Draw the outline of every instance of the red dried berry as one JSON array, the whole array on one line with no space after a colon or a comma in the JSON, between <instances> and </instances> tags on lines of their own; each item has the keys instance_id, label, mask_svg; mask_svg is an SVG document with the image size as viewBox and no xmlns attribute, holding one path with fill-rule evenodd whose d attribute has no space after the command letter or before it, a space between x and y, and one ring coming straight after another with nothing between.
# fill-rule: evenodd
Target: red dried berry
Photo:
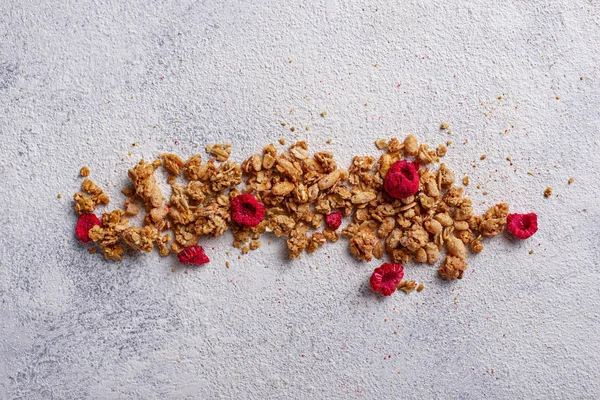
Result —
<instances>
[{"instance_id":1,"label":"red dried berry","mask_svg":"<svg viewBox=\"0 0 600 400\"><path fill-rule=\"evenodd\" d=\"M259 203L251 194L241 194L234 198L231 203L231 210L232 220L238 224L250 227L256 227L264 218L265 208L263 204Z\"/></svg>"},{"instance_id":2,"label":"red dried berry","mask_svg":"<svg viewBox=\"0 0 600 400\"><path fill-rule=\"evenodd\" d=\"M401 199L409 197L417 193L419 186L420 178L418 172L419 166L415 163L409 162L405 160L399 160L390 167L386 175L384 182L384 189L393 198Z\"/></svg>"},{"instance_id":3,"label":"red dried berry","mask_svg":"<svg viewBox=\"0 0 600 400\"><path fill-rule=\"evenodd\" d=\"M381 293L384 296L388 296L395 292L397 286L403 278L404 274L403 270L403 266L397 264L385 263L373 271L370 280L370 285L373 291Z\"/></svg>"},{"instance_id":4,"label":"red dried berry","mask_svg":"<svg viewBox=\"0 0 600 400\"><path fill-rule=\"evenodd\" d=\"M507 229L516 237L520 239L526 239L532 236L538 230L537 217L536 213L522 214L515 214L517 213L507 215Z\"/></svg>"},{"instance_id":5,"label":"red dried berry","mask_svg":"<svg viewBox=\"0 0 600 400\"><path fill-rule=\"evenodd\" d=\"M91 228L97 225L100 226L101 224L100 220L92 213L85 213L80 215L77 222L75 231L77 236L79 240L85 243L89 242L91 240L89 236L89 232Z\"/></svg>"},{"instance_id":6,"label":"red dried berry","mask_svg":"<svg viewBox=\"0 0 600 400\"><path fill-rule=\"evenodd\" d=\"M336 230L340 227L342 220L342 216L341 212L337 211L338 212L334 212L327 215L325 220L328 227L334 230Z\"/></svg>"},{"instance_id":7,"label":"red dried berry","mask_svg":"<svg viewBox=\"0 0 600 400\"><path fill-rule=\"evenodd\" d=\"M204 251L203 247L198 245L194 245L186 248L179 252L177 256L180 262L186 264L197 265L201 265L209 262L210 261Z\"/></svg>"}]
</instances>

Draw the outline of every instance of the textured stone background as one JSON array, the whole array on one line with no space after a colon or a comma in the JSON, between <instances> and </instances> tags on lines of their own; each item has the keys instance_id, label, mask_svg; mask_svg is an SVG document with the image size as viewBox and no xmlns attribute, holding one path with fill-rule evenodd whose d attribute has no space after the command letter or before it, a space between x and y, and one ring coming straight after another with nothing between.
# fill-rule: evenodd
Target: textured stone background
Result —
<instances>
[{"instance_id":1,"label":"textured stone background","mask_svg":"<svg viewBox=\"0 0 600 400\"><path fill-rule=\"evenodd\" d=\"M242 1L5 1L0 2L0 223L0 398L45 399L120 398L341 398L497 399L600 398L599 182L600 72L600 6L597 0L477 1L330 1L306 3ZM383 299L370 293L366 280L377 263L358 263L349 257L345 240L291 263L278 240L238 260L235 250L229 257L231 235L203 242L213 263L186 274L155 253L109 264L74 240L75 215L71 197L80 184L79 168L86 163L119 207L127 169L142 156L150 160L162 151L174 151L187 157L211 142L232 142L236 161L281 138L307 140L313 149L330 149L346 167L355 154L377 154L372 140L411 132L431 145L454 140L446 160L459 176L470 174L469 192L479 213L498 200L509 202L514 212L537 211L541 229L532 239L520 243L503 236L487 242L485 252L472 258L464 280L447 284L436 277L435 268L410 265L406 276L426 283L425 291ZM451 123L451 135L437 129L442 120ZM541 192L551 185L556 195L546 200Z\"/></svg>"}]
</instances>

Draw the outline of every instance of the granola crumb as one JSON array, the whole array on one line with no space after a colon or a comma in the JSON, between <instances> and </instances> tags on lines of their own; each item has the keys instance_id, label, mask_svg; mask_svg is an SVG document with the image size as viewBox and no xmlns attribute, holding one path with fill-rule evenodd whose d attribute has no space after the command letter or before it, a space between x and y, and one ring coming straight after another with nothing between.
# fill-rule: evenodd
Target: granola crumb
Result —
<instances>
[{"instance_id":1,"label":"granola crumb","mask_svg":"<svg viewBox=\"0 0 600 400\"><path fill-rule=\"evenodd\" d=\"M285 126L284 127L288 124L284 121L282 121L281 124L281 126Z\"/></svg>"},{"instance_id":2,"label":"granola crumb","mask_svg":"<svg viewBox=\"0 0 600 400\"><path fill-rule=\"evenodd\" d=\"M91 247L91 248L88 249L89 254L95 254L96 252L96 248Z\"/></svg>"},{"instance_id":3,"label":"granola crumb","mask_svg":"<svg viewBox=\"0 0 600 400\"><path fill-rule=\"evenodd\" d=\"M397 285L397 289L402 290L407 294L408 294L413 291L417 288L417 285L416 281L412 280L403 280Z\"/></svg>"},{"instance_id":4,"label":"granola crumb","mask_svg":"<svg viewBox=\"0 0 600 400\"><path fill-rule=\"evenodd\" d=\"M307 131L311 130L310 129L310 126L306 126L305 129Z\"/></svg>"},{"instance_id":5,"label":"granola crumb","mask_svg":"<svg viewBox=\"0 0 600 400\"><path fill-rule=\"evenodd\" d=\"M425 287L423 283L420 283L417 288L417 290L416 288L417 292L421 292Z\"/></svg>"},{"instance_id":6,"label":"granola crumb","mask_svg":"<svg viewBox=\"0 0 600 400\"><path fill-rule=\"evenodd\" d=\"M445 130L449 128L449 124L445 122L442 122L440 125L440 129L443 130Z\"/></svg>"},{"instance_id":7,"label":"granola crumb","mask_svg":"<svg viewBox=\"0 0 600 400\"><path fill-rule=\"evenodd\" d=\"M176 268L174 267L172 267L171 270L172 273L175 273L176 272Z\"/></svg>"},{"instance_id":8,"label":"granola crumb","mask_svg":"<svg viewBox=\"0 0 600 400\"><path fill-rule=\"evenodd\" d=\"M281 145L285 145L286 142L285 138L281 138L280 137L279 142Z\"/></svg>"},{"instance_id":9,"label":"granola crumb","mask_svg":"<svg viewBox=\"0 0 600 400\"><path fill-rule=\"evenodd\" d=\"M83 166L80 171L80 175L83 177L86 177L90 175L90 170L87 166Z\"/></svg>"},{"instance_id":10,"label":"granola crumb","mask_svg":"<svg viewBox=\"0 0 600 400\"><path fill-rule=\"evenodd\" d=\"M462 181L464 186L469 186L469 176L464 176Z\"/></svg>"},{"instance_id":11,"label":"granola crumb","mask_svg":"<svg viewBox=\"0 0 600 400\"><path fill-rule=\"evenodd\" d=\"M511 162L512 161L512 157L511 156L507 156L506 159L507 161Z\"/></svg>"},{"instance_id":12,"label":"granola crumb","mask_svg":"<svg viewBox=\"0 0 600 400\"><path fill-rule=\"evenodd\" d=\"M230 268L230 262L228 261L226 261L225 266L226 264L226 268Z\"/></svg>"},{"instance_id":13,"label":"granola crumb","mask_svg":"<svg viewBox=\"0 0 600 400\"><path fill-rule=\"evenodd\" d=\"M57 198L60 198L58 199L62 198L62 194L58 193L60 194L57 194Z\"/></svg>"},{"instance_id":14,"label":"granola crumb","mask_svg":"<svg viewBox=\"0 0 600 400\"><path fill-rule=\"evenodd\" d=\"M450 146L454 143L453 142L452 140L448 140L446 143L447 146Z\"/></svg>"},{"instance_id":15,"label":"granola crumb","mask_svg":"<svg viewBox=\"0 0 600 400\"><path fill-rule=\"evenodd\" d=\"M531 176L534 176L534 173L532 171L528 171L527 174Z\"/></svg>"},{"instance_id":16,"label":"granola crumb","mask_svg":"<svg viewBox=\"0 0 600 400\"><path fill-rule=\"evenodd\" d=\"M243 246L241 250L243 254L247 254L250 248L248 245L244 245L246 246Z\"/></svg>"},{"instance_id":17,"label":"granola crumb","mask_svg":"<svg viewBox=\"0 0 600 400\"><path fill-rule=\"evenodd\" d=\"M570 177L572 178L569 178L568 183L569 185L573 183L574 182L574 178Z\"/></svg>"},{"instance_id":18,"label":"granola crumb","mask_svg":"<svg viewBox=\"0 0 600 400\"><path fill-rule=\"evenodd\" d=\"M294 132L296 130L295 126L291 126L290 129L291 132Z\"/></svg>"},{"instance_id":19,"label":"granola crumb","mask_svg":"<svg viewBox=\"0 0 600 400\"><path fill-rule=\"evenodd\" d=\"M532 249L530 249L529 252L529 254L534 254L534 250Z\"/></svg>"},{"instance_id":20,"label":"granola crumb","mask_svg":"<svg viewBox=\"0 0 600 400\"><path fill-rule=\"evenodd\" d=\"M487 158L486 154L483 154L480 156L480 160L485 160Z\"/></svg>"},{"instance_id":21,"label":"granola crumb","mask_svg":"<svg viewBox=\"0 0 600 400\"><path fill-rule=\"evenodd\" d=\"M551 196L552 194L552 189L551 187L547 187L544 192L544 196L547 198Z\"/></svg>"},{"instance_id":22,"label":"granola crumb","mask_svg":"<svg viewBox=\"0 0 600 400\"><path fill-rule=\"evenodd\" d=\"M327 111L322 111L320 115L323 117L325 117L327 115Z\"/></svg>"},{"instance_id":23,"label":"granola crumb","mask_svg":"<svg viewBox=\"0 0 600 400\"><path fill-rule=\"evenodd\" d=\"M327 144L331 144L332 143L332 139L328 139L326 142Z\"/></svg>"}]
</instances>

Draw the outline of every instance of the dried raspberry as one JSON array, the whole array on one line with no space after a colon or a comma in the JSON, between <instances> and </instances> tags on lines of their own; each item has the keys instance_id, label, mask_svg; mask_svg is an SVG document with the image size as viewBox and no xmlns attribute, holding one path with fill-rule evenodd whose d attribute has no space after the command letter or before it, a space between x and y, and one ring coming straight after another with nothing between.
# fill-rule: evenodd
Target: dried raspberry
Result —
<instances>
[{"instance_id":1,"label":"dried raspberry","mask_svg":"<svg viewBox=\"0 0 600 400\"><path fill-rule=\"evenodd\" d=\"M522 214L515 214L517 213L507 215L507 229L516 237L520 239L526 239L532 236L538 230L537 217L536 213Z\"/></svg>"},{"instance_id":2,"label":"dried raspberry","mask_svg":"<svg viewBox=\"0 0 600 400\"><path fill-rule=\"evenodd\" d=\"M370 285L373 290L380 293L384 296L388 296L395 292L397 286L403 278L404 274L403 270L403 266L397 264L385 263L373 271L370 280Z\"/></svg>"},{"instance_id":3,"label":"dried raspberry","mask_svg":"<svg viewBox=\"0 0 600 400\"><path fill-rule=\"evenodd\" d=\"M188 247L179 252L177 256L180 262L186 264L197 265L201 265L209 262L210 261L204 251L203 246L194 245L189 247Z\"/></svg>"},{"instance_id":4,"label":"dried raspberry","mask_svg":"<svg viewBox=\"0 0 600 400\"><path fill-rule=\"evenodd\" d=\"M399 199L406 198L416 194L419 188L419 183L418 164L412 163L405 160L399 160L390 167L386 175L384 182L384 189L390 196Z\"/></svg>"},{"instance_id":5,"label":"dried raspberry","mask_svg":"<svg viewBox=\"0 0 600 400\"><path fill-rule=\"evenodd\" d=\"M231 203L231 213L233 221L244 226L253 227L257 226L264 218L265 209L264 205L260 203L250 194L241 194L234 198Z\"/></svg>"},{"instance_id":6,"label":"dried raspberry","mask_svg":"<svg viewBox=\"0 0 600 400\"><path fill-rule=\"evenodd\" d=\"M326 223L328 227L334 230L337 230L340 226L342 221L342 217L341 212L337 211L329 214L326 217Z\"/></svg>"},{"instance_id":7,"label":"dried raspberry","mask_svg":"<svg viewBox=\"0 0 600 400\"><path fill-rule=\"evenodd\" d=\"M79 240L85 243L89 242L90 240L88 233L91 228L97 225L101 225L100 221L94 214L90 213L85 213L80 215L77 222L75 231L77 236Z\"/></svg>"}]
</instances>

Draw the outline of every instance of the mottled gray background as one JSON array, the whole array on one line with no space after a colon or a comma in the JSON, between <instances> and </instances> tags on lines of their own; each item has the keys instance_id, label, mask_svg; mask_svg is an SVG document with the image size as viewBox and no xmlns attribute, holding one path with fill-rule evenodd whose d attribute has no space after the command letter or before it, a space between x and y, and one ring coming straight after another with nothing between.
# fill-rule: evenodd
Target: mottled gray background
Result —
<instances>
[{"instance_id":1,"label":"mottled gray background","mask_svg":"<svg viewBox=\"0 0 600 400\"><path fill-rule=\"evenodd\" d=\"M6 0L0 1L0 224L0 399L144 398L149 399L235 398L600 399L599 184L600 78L599 74L600 8L598 0L476 1L461 0L276 2L240 1L36 1ZM454 140L446 160L460 178L468 172L472 182L467 191L479 213L495 202L508 201L515 212L538 212L541 231L522 243L503 236L486 242L485 252L471 258L463 281L442 283L431 266L407 266L406 277L426 283L425 291L383 299L370 293L366 280L377 263L357 263L348 254L346 241L324 247L316 254L289 263L281 240L237 260L230 234L203 242L213 262L197 270L170 272L176 261L156 256L129 256L121 263L108 263L74 239L75 216L71 196L80 187L79 168L86 163L114 200L109 207L122 206L126 170L141 157L152 159L161 151L174 151L186 157L212 142L233 142L235 161L257 152L269 141L307 139L312 149L331 150L346 167L354 154L377 154L372 140L412 132L431 145ZM440 121L450 122L452 134L438 130ZM556 196L545 200L541 192L551 185Z\"/></svg>"}]
</instances>

